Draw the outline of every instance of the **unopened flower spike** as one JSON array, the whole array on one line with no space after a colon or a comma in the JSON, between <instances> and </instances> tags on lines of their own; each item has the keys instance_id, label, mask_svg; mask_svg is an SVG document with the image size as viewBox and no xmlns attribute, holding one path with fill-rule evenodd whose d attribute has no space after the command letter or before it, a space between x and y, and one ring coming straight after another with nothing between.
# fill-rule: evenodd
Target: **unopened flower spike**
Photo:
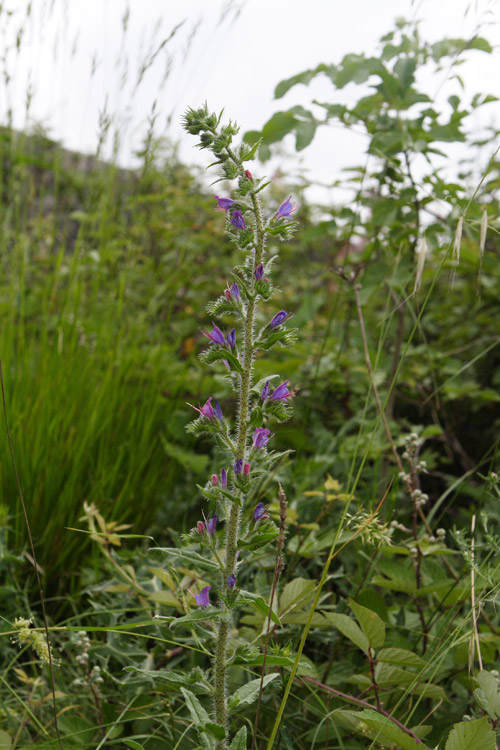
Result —
<instances>
[{"instance_id":1,"label":"unopened flower spike","mask_svg":"<svg viewBox=\"0 0 500 750\"><path fill-rule=\"evenodd\" d=\"M194 406L188 402L187 403L189 406L199 412L201 415L210 419L215 419L216 413L211 404L212 398L210 396L203 406L199 407Z\"/></svg>"},{"instance_id":2,"label":"unopened flower spike","mask_svg":"<svg viewBox=\"0 0 500 750\"><path fill-rule=\"evenodd\" d=\"M207 337L211 341L209 342L224 345L225 343L224 336L222 332L215 323L212 322L213 327L212 331L208 333L202 330L203 335Z\"/></svg>"},{"instance_id":3,"label":"unopened flower spike","mask_svg":"<svg viewBox=\"0 0 500 750\"><path fill-rule=\"evenodd\" d=\"M246 223L244 219L240 210L234 210L231 214L231 222L236 228L241 229L246 229Z\"/></svg>"},{"instance_id":4,"label":"unopened flower spike","mask_svg":"<svg viewBox=\"0 0 500 750\"><path fill-rule=\"evenodd\" d=\"M236 344L236 337L235 328L233 328L226 336L226 341L228 345L232 348L234 348Z\"/></svg>"},{"instance_id":5,"label":"unopened flower spike","mask_svg":"<svg viewBox=\"0 0 500 750\"><path fill-rule=\"evenodd\" d=\"M216 418L220 421L223 421L223 415L221 407L219 402L217 400L216 402L216 406L214 410L214 414Z\"/></svg>"},{"instance_id":6,"label":"unopened flower spike","mask_svg":"<svg viewBox=\"0 0 500 750\"><path fill-rule=\"evenodd\" d=\"M291 202L291 194L280 206L276 214L276 218L291 218L291 214L296 210L298 206L294 206Z\"/></svg>"},{"instance_id":7,"label":"unopened flower spike","mask_svg":"<svg viewBox=\"0 0 500 750\"><path fill-rule=\"evenodd\" d=\"M228 211L235 202L233 199L227 198L221 198L216 195L214 197L218 204L214 211L223 212Z\"/></svg>"},{"instance_id":8,"label":"unopened flower spike","mask_svg":"<svg viewBox=\"0 0 500 750\"><path fill-rule=\"evenodd\" d=\"M256 522L260 520L265 520L269 518L269 516L265 511L265 507L263 503L259 502L255 508L253 512L253 518L254 522Z\"/></svg>"},{"instance_id":9,"label":"unopened flower spike","mask_svg":"<svg viewBox=\"0 0 500 750\"><path fill-rule=\"evenodd\" d=\"M275 315L267 326L271 329L274 329L282 324L291 317L292 317L292 313L288 313L282 310Z\"/></svg>"},{"instance_id":10,"label":"unopened flower spike","mask_svg":"<svg viewBox=\"0 0 500 750\"><path fill-rule=\"evenodd\" d=\"M221 485L222 487L226 487L227 485L227 471L224 467L221 471L220 475Z\"/></svg>"}]
</instances>

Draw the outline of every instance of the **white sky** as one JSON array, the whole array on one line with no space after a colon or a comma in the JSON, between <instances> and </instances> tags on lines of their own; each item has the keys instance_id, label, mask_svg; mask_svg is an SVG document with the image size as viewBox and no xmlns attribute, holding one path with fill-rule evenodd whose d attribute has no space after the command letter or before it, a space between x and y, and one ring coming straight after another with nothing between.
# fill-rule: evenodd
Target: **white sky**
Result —
<instances>
[{"instance_id":1,"label":"white sky","mask_svg":"<svg viewBox=\"0 0 500 750\"><path fill-rule=\"evenodd\" d=\"M447 36L471 36L479 24L484 24L483 34L494 44L500 42L498 22L500 8L497 0L264 0L96 0L6 0L0 13L0 42L5 54L0 63L0 121L5 121L10 108L14 126L20 128L40 123L69 149L95 153L104 114L112 119L104 153L110 155L113 129L122 133L118 158L122 165L134 165L133 151L138 150L155 103L156 131L181 141L181 157L190 162L206 163L205 155L193 149L194 138L183 133L178 122L185 108L207 102L212 110L225 108L227 116L239 122L243 130L259 129L275 111L300 103L307 105L313 97L332 100L333 88L326 79L307 87L296 87L282 100L274 101L272 92L279 81L321 62L336 63L348 52L374 52L380 36L392 29L395 16L421 17L423 36L431 41ZM329 181L339 176L341 167L361 163L363 146L358 136L341 130L321 129L312 145L290 163L295 170L302 164L316 180ZM494 57L471 51L464 71L469 89L500 95L498 49ZM481 117L491 120L500 113L498 104L488 105ZM150 61L138 86L138 72L145 61ZM430 94L444 81L428 81ZM172 38L162 46L178 23L184 22ZM23 34L18 50L14 43L21 29ZM344 96L357 95L347 87ZM128 7L128 21L124 30L124 16Z\"/></svg>"}]
</instances>

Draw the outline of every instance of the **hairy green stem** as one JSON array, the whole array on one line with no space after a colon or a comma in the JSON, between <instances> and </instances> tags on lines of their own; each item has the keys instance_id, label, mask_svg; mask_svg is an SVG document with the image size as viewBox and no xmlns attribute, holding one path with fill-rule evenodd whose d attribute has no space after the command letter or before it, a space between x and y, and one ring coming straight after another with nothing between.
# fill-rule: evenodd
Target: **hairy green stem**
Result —
<instances>
[{"instance_id":1,"label":"hairy green stem","mask_svg":"<svg viewBox=\"0 0 500 750\"><path fill-rule=\"evenodd\" d=\"M243 372L240 377L239 404L237 423L237 438L234 459L244 459L247 445L248 428L254 354L254 330L256 306L255 291L255 276L252 272L251 297L246 312L244 330L243 359ZM218 636L214 659L215 683L215 714L216 722L224 727L227 733L228 716L226 698L226 660L229 625L228 620L220 620L218 627ZM226 551L224 577L223 585L226 586L227 577L235 573L238 534L243 506L243 501L240 507L235 502L232 506L227 524L225 545ZM251 195L256 225L255 235L256 245L254 271L263 259L265 242L264 223L259 199L253 194ZM232 151L228 150L229 156L240 167L241 173L245 173L243 167ZM226 740L222 740L217 745L218 750L225 750L228 746Z\"/></svg>"}]
</instances>

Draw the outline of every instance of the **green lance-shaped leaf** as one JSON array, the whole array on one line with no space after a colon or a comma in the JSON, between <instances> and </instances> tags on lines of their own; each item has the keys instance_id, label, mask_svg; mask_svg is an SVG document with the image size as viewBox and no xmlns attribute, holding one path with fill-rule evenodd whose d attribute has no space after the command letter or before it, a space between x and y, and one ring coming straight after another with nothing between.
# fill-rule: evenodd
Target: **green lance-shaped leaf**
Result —
<instances>
[{"instance_id":1,"label":"green lance-shaped leaf","mask_svg":"<svg viewBox=\"0 0 500 750\"><path fill-rule=\"evenodd\" d=\"M495 750L496 746L495 732L490 725L487 716L477 720L460 722L454 726L449 735L445 746L445 750Z\"/></svg>"},{"instance_id":2,"label":"green lance-shaped leaf","mask_svg":"<svg viewBox=\"0 0 500 750\"><path fill-rule=\"evenodd\" d=\"M261 678L258 678L247 683L241 687L229 697L228 706L231 710L241 705L253 703L257 698L260 690ZM265 687L280 676L278 673L272 673L265 676L263 682L263 687Z\"/></svg>"},{"instance_id":3,"label":"green lance-shaped leaf","mask_svg":"<svg viewBox=\"0 0 500 750\"><path fill-rule=\"evenodd\" d=\"M367 637L353 619L347 615L327 612L322 612L328 621L365 653L367 652L370 644Z\"/></svg>"},{"instance_id":4,"label":"green lance-shaped leaf","mask_svg":"<svg viewBox=\"0 0 500 750\"><path fill-rule=\"evenodd\" d=\"M125 739L124 741L123 739L123 743L133 750L144 750L143 746L134 740L129 739Z\"/></svg>"},{"instance_id":5,"label":"green lance-shaped leaf","mask_svg":"<svg viewBox=\"0 0 500 750\"><path fill-rule=\"evenodd\" d=\"M247 750L247 729L244 725L237 733L234 738L230 746L229 750Z\"/></svg>"},{"instance_id":6,"label":"green lance-shaped leaf","mask_svg":"<svg viewBox=\"0 0 500 750\"><path fill-rule=\"evenodd\" d=\"M197 609L192 609L187 615L174 619L168 627L173 628L179 625L186 625L188 626L208 620L216 620L227 619L228 615L227 613L218 609L212 607L208 608L204 608Z\"/></svg>"},{"instance_id":7,"label":"green lance-shaped leaf","mask_svg":"<svg viewBox=\"0 0 500 750\"><path fill-rule=\"evenodd\" d=\"M190 713L191 717L197 728L203 727L211 721L207 712L203 707L197 697L189 690L182 687L181 691L183 695L188 709Z\"/></svg>"},{"instance_id":8,"label":"green lance-shaped leaf","mask_svg":"<svg viewBox=\"0 0 500 750\"><path fill-rule=\"evenodd\" d=\"M237 604L249 604L267 617L269 616L270 608L269 606L263 597L251 592L244 590L240 590L238 594ZM271 620L277 625L281 626L281 622L277 614L271 609Z\"/></svg>"},{"instance_id":9,"label":"green lance-shaped leaf","mask_svg":"<svg viewBox=\"0 0 500 750\"><path fill-rule=\"evenodd\" d=\"M385 626L378 614L369 609L358 604L354 600L349 600L349 604L361 627L368 640L369 644L372 648L378 648L382 646L385 640Z\"/></svg>"},{"instance_id":10,"label":"green lance-shaped leaf","mask_svg":"<svg viewBox=\"0 0 500 750\"><path fill-rule=\"evenodd\" d=\"M187 549L169 548L156 547L148 549L151 551L159 551L165 553L170 557L177 558L180 562L195 567L201 567L206 570L219 570L219 565L212 560L194 551Z\"/></svg>"}]
</instances>

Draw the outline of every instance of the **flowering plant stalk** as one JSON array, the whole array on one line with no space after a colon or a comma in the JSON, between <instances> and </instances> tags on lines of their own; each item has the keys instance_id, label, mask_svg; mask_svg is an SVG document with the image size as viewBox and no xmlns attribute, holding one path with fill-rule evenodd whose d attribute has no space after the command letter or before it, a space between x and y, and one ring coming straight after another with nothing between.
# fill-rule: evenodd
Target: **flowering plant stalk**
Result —
<instances>
[{"instance_id":1,"label":"flowering plant stalk","mask_svg":"<svg viewBox=\"0 0 500 750\"><path fill-rule=\"evenodd\" d=\"M199 490L209 504L209 510L185 538L190 547L164 550L177 558L195 562L210 575L209 583L191 595L194 607L185 616L171 620L171 627L182 625L200 629L200 641L207 641L206 621L211 623L214 642L211 673L197 680L206 680L206 692L213 694L213 717L209 715L191 689L193 684L181 688L203 747L221 750L246 748L246 726L241 727L231 741L229 716L239 705L258 699L261 679L245 684L244 701L239 689L228 696L227 674L230 664L263 664L263 657L259 650L230 636L235 610L240 606L254 606L261 612L277 619L262 596L239 588L238 567L249 563L253 552L276 540L279 532L258 495L258 478L286 453L273 452L267 447L273 437L269 424L286 420L291 416L290 400L295 394L289 387L289 380L280 383L275 374L255 383L253 369L256 354L277 345L290 346L296 339L296 330L285 326L292 314L283 310L261 314L259 309L274 297L274 287L270 279L271 266L275 259L266 253L266 238L271 237L282 240L291 237L295 224L291 215L295 209L289 196L267 220L263 213L259 194L268 184L254 177L244 166L244 162L254 157L257 148L232 147L232 138L239 130L232 122L221 126L221 117L209 112L206 106L197 110L189 109L184 118L185 130L200 137L199 146L214 152L221 179L237 181L230 197L215 195L215 210L225 214L227 236L241 251L243 256L224 292L206 308L211 318L236 319L235 327L212 322L212 329L202 332L208 340L208 346L200 356L203 362L221 369L229 380L239 400L234 426L218 401L209 396L203 405L191 405L199 414L186 428L194 435L211 434L217 442L224 463ZM263 681L264 687L279 675L270 673Z\"/></svg>"}]
</instances>

